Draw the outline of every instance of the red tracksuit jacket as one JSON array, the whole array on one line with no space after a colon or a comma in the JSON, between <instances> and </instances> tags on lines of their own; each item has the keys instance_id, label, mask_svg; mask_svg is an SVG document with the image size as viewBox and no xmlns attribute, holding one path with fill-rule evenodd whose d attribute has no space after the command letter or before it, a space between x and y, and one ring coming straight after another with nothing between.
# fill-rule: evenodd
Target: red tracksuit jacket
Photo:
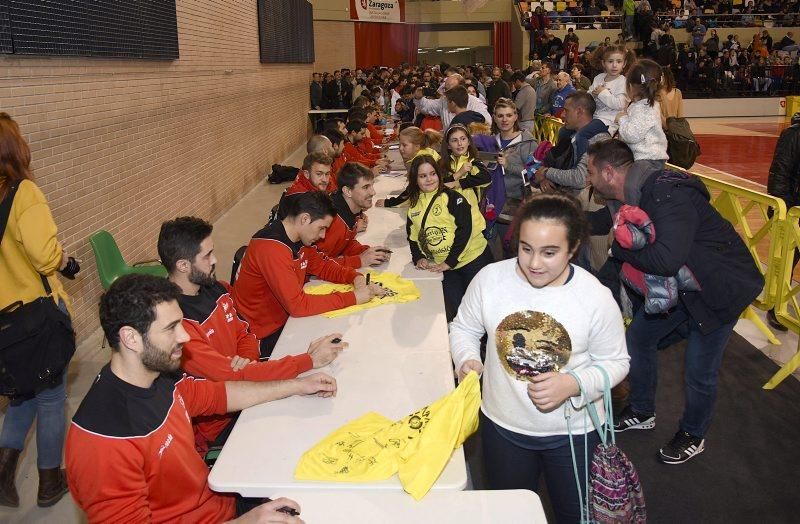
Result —
<instances>
[{"instance_id":1,"label":"red tracksuit jacket","mask_svg":"<svg viewBox=\"0 0 800 524\"><path fill-rule=\"evenodd\" d=\"M183 325L191 339L183 346L182 368L191 375L215 381L259 381L292 379L313 367L311 358L308 353L260 362L259 342L250 331L248 324L238 316L228 284L220 281L214 285L201 287L198 296L181 295L178 300L184 316ZM217 415L194 418L195 439L198 450L204 452L230 422L231 414ZM238 371L233 371L229 362L235 355L254 361Z\"/></svg>"},{"instance_id":2,"label":"red tracksuit jacket","mask_svg":"<svg viewBox=\"0 0 800 524\"><path fill-rule=\"evenodd\" d=\"M302 169L292 183L285 191L284 195L289 195L311 191L316 191L320 189L313 185ZM336 191L338 187L335 178L331 170L330 180L326 192L330 194Z\"/></svg>"},{"instance_id":3,"label":"red tracksuit jacket","mask_svg":"<svg viewBox=\"0 0 800 524\"><path fill-rule=\"evenodd\" d=\"M110 365L106 365L100 372L73 418L66 441L66 461L67 477L72 497L85 512L90 523L139 523L143 522L200 523L219 523L235 517L235 500L233 496L214 493L207 487L208 468L195 449L191 417L224 413L227 408L226 384L181 376L159 376L150 388L141 388L125 382L111 372Z\"/></svg>"},{"instance_id":4,"label":"red tracksuit jacket","mask_svg":"<svg viewBox=\"0 0 800 524\"><path fill-rule=\"evenodd\" d=\"M302 243L290 241L281 220L266 226L252 238L241 264L239 275L234 285L234 299L237 310L250 325L252 331L260 340L274 333L284 325L289 316L299 317L316 315L356 304L355 294L351 292L322 295L308 295L303 290L307 272L325 280L337 283L352 283L358 274L354 269L342 266L314 249L302 249Z\"/></svg>"},{"instance_id":5,"label":"red tracksuit jacket","mask_svg":"<svg viewBox=\"0 0 800 524\"><path fill-rule=\"evenodd\" d=\"M332 195L333 202L338 212L327 232L325 238L315 244L317 249L340 264L355 269L361 268L362 263L360 255L370 247L359 243L355 238L357 233L356 228L356 222L363 214L353 214L340 190Z\"/></svg>"}]
</instances>

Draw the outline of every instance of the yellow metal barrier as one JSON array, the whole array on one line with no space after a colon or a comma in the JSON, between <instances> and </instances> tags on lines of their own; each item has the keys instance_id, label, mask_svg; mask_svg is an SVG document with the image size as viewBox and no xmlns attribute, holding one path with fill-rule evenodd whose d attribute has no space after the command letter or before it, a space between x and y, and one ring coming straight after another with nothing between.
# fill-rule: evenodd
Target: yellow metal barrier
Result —
<instances>
[{"instance_id":1,"label":"yellow metal barrier","mask_svg":"<svg viewBox=\"0 0 800 524\"><path fill-rule=\"evenodd\" d=\"M792 279L793 275L794 256L796 251L800 246L800 207L792 207L787 214L784 230L783 257L780 274L780 289L775 312L780 323L786 326L793 332L800 335L800 309L797 296L800 292L800 285L793 285ZM794 372L800 365L800 343L797 353L764 385L764 389L773 389L784 379Z\"/></svg>"},{"instance_id":2,"label":"yellow metal barrier","mask_svg":"<svg viewBox=\"0 0 800 524\"><path fill-rule=\"evenodd\" d=\"M702 180L712 194L711 203L722 216L735 226L765 279L764 292L743 312L742 317L752 321L767 338L772 345L782 344L755 312L753 306L766 311L775 307L778 302L781 289L784 241L783 237L786 219L786 207L782 199L704 175L691 173Z\"/></svg>"},{"instance_id":3,"label":"yellow metal barrier","mask_svg":"<svg viewBox=\"0 0 800 524\"><path fill-rule=\"evenodd\" d=\"M554 117L536 116L533 134L538 143L546 139L554 145L556 144L559 131L563 125L563 121Z\"/></svg>"}]
</instances>

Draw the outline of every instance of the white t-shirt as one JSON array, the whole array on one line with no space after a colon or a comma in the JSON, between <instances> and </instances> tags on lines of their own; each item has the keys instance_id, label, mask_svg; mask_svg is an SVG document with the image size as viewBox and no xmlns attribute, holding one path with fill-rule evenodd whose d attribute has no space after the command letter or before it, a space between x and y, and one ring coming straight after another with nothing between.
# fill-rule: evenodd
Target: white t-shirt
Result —
<instances>
[{"instance_id":1,"label":"white t-shirt","mask_svg":"<svg viewBox=\"0 0 800 524\"><path fill-rule=\"evenodd\" d=\"M546 347L549 340L551 347L571 346L568 360L561 371L574 371L580 377L589 398L594 401L600 417L604 420L602 404L603 374L592 365L602 365L615 386L628 374L629 364L622 317L610 291L588 272L575 266L572 278L562 286L535 288L516 272L517 258L490 264L480 271L469 285L456 317L450 325L450 341L452 357L457 370L468 360L480 360L480 339L485 331L488 335L484 367L482 410L487 417L500 426L516 433L539 437L568 434L564 406L547 413L538 410L527 395L527 381L521 379L500 361L512 355L520 337L527 347ZM571 418L571 431L577 435L595 429L584 408L586 401L583 397L572 397L567 403L577 410Z\"/></svg>"}]
</instances>

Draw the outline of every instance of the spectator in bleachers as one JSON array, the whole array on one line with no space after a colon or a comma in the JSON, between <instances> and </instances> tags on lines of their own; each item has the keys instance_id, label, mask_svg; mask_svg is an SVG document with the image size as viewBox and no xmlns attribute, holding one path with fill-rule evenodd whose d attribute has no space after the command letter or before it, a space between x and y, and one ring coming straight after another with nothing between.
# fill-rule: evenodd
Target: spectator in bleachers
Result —
<instances>
[{"instance_id":1,"label":"spectator in bleachers","mask_svg":"<svg viewBox=\"0 0 800 524\"><path fill-rule=\"evenodd\" d=\"M709 38L705 42L705 49L708 54L712 59L717 58L720 48L720 44L718 35L716 29L711 29Z\"/></svg>"},{"instance_id":2,"label":"spectator in bleachers","mask_svg":"<svg viewBox=\"0 0 800 524\"><path fill-rule=\"evenodd\" d=\"M758 56L756 62L750 66L750 74L753 90L756 92L760 92L767 93L773 80L767 75L765 61L762 56Z\"/></svg>"},{"instance_id":3,"label":"spectator in bleachers","mask_svg":"<svg viewBox=\"0 0 800 524\"><path fill-rule=\"evenodd\" d=\"M787 52L796 51L798 48L794 39L793 38L793 32L790 31L776 44L775 48Z\"/></svg>"},{"instance_id":4,"label":"spectator in bleachers","mask_svg":"<svg viewBox=\"0 0 800 524\"><path fill-rule=\"evenodd\" d=\"M691 32L692 36L692 43L695 49L699 50L702 45L704 41L705 36L708 30L699 17L694 19L694 25Z\"/></svg>"}]
</instances>

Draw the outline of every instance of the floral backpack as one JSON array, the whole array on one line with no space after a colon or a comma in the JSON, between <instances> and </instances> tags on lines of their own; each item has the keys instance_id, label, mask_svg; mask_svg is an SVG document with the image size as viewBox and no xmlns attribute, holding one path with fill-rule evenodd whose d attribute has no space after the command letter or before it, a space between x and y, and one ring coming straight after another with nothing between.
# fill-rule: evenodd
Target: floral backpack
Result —
<instances>
[{"instance_id":1,"label":"floral backpack","mask_svg":"<svg viewBox=\"0 0 800 524\"><path fill-rule=\"evenodd\" d=\"M597 412L593 404L587 403L586 408L601 440L593 452L591 463L587 460L587 483L582 491L575 456L575 451L570 433L570 443L581 508L581 522L600 523L646 523L646 509L644 495L637 471L629 459L616 445L613 427L613 415L610 380L606 371L601 366L593 366L601 371L604 378L603 404L605 408L606 420L604 424L600 424ZM585 391L578 375L573 372L569 372L576 380L584 396ZM569 419L571 406L568 402L565 410Z\"/></svg>"}]
</instances>

